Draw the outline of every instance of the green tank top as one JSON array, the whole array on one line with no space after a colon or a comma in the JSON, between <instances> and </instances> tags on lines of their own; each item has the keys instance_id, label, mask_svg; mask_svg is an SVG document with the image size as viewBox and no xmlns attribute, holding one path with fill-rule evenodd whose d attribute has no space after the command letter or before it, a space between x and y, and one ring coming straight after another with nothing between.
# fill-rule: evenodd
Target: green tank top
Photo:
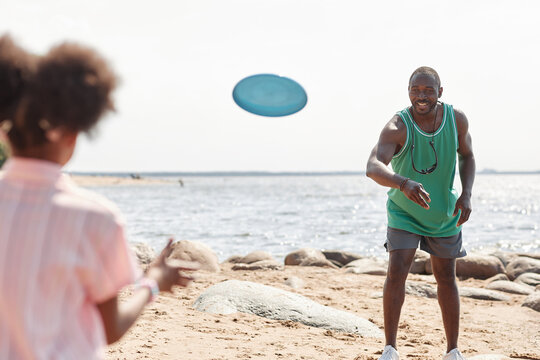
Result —
<instances>
[{"instance_id":1,"label":"green tank top","mask_svg":"<svg viewBox=\"0 0 540 360\"><path fill-rule=\"evenodd\" d=\"M425 236L436 237L444 237L456 235L462 228L456 226L459 216L453 216L454 208L458 197L457 192L453 186L454 182L458 144L457 129L453 107L443 103L443 119L439 128L432 134L424 132L414 121L408 107L397 113L406 126L407 130L407 138L403 147L391 160L392 169L397 173L422 184L431 197L430 209L425 209L410 200L398 189L391 188L388 192L387 211L389 227L400 229ZM420 174L413 169L411 157L414 156L415 167L419 170L428 168L435 163L435 155L429 143L433 140L438 159L438 166L431 174ZM414 140L414 154L411 153L411 145Z\"/></svg>"}]
</instances>

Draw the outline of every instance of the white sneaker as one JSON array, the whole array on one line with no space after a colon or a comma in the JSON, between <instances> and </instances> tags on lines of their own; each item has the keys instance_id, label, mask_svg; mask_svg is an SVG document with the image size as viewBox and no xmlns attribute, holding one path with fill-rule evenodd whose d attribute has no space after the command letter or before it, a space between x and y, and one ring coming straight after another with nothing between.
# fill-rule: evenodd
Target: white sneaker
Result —
<instances>
[{"instance_id":1,"label":"white sneaker","mask_svg":"<svg viewBox=\"0 0 540 360\"><path fill-rule=\"evenodd\" d=\"M399 360L399 355L397 351L394 347L390 345L386 345L380 358L378 359L381 360Z\"/></svg>"},{"instance_id":2,"label":"white sneaker","mask_svg":"<svg viewBox=\"0 0 540 360\"><path fill-rule=\"evenodd\" d=\"M457 348L456 348L452 350L445 355L444 354L443 360L466 360L464 357Z\"/></svg>"}]
</instances>

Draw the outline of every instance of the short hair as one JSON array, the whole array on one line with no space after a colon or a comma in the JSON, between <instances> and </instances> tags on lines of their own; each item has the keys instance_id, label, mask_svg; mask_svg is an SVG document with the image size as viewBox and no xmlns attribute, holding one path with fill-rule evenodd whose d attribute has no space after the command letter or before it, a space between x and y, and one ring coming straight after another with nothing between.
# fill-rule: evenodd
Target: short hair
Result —
<instances>
[{"instance_id":1,"label":"short hair","mask_svg":"<svg viewBox=\"0 0 540 360\"><path fill-rule=\"evenodd\" d=\"M13 118L16 108L30 80L35 67L35 57L30 54L16 44L13 40L10 35L4 35L0 37L0 122Z\"/></svg>"},{"instance_id":2,"label":"short hair","mask_svg":"<svg viewBox=\"0 0 540 360\"><path fill-rule=\"evenodd\" d=\"M48 53L39 60L36 71L16 113L14 126L8 135L13 146L19 149L40 145L46 142L45 129L61 127L71 132L89 132L97 123L104 113L114 109L111 93L116 86L117 79L105 60L95 50L72 43L64 43L51 49Z\"/></svg>"},{"instance_id":3,"label":"short hair","mask_svg":"<svg viewBox=\"0 0 540 360\"><path fill-rule=\"evenodd\" d=\"M426 66L421 66L414 71L410 77L409 81L409 85L410 84L414 76L419 75L428 75L434 77L437 83L439 88L440 88L441 84L440 78L438 74L433 68Z\"/></svg>"}]
</instances>

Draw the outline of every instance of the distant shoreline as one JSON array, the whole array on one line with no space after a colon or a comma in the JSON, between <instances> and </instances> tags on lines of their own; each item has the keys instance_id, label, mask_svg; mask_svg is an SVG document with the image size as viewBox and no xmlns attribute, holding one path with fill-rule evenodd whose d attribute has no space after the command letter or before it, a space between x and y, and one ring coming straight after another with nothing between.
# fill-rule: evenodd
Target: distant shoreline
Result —
<instances>
[{"instance_id":1,"label":"distant shoreline","mask_svg":"<svg viewBox=\"0 0 540 360\"><path fill-rule=\"evenodd\" d=\"M222 177L226 176L237 177L266 177L289 176L365 176L365 172L361 171L334 171L310 172L277 172L255 171L214 171L192 172L98 172L86 172L72 171L67 173L73 176L98 176L109 177L130 178L137 176L143 178L148 177L152 178L161 177ZM532 171L500 171L487 169L477 172L477 175L540 175L540 170Z\"/></svg>"}]
</instances>

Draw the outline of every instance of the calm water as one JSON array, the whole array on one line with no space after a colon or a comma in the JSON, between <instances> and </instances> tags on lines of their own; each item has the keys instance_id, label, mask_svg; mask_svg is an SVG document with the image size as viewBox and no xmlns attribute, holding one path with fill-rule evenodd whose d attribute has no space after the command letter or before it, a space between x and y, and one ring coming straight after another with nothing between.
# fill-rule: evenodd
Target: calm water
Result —
<instances>
[{"instance_id":1,"label":"calm water","mask_svg":"<svg viewBox=\"0 0 540 360\"><path fill-rule=\"evenodd\" d=\"M117 203L127 219L127 228L130 241L145 242L159 250L168 236L178 239L198 240L210 246L222 260L233 254L244 254L256 250L266 250L280 260L290 251L303 247L345 250L378 257L386 256L382 246L386 233L386 190L364 176L288 176L232 177L183 177L184 188L175 183L168 184L95 186L91 188ZM505 251L540 252L540 175L477 175L473 198L473 213L463 232L465 245L468 251L488 252L498 248Z\"/></svg>"}]
</instances>

